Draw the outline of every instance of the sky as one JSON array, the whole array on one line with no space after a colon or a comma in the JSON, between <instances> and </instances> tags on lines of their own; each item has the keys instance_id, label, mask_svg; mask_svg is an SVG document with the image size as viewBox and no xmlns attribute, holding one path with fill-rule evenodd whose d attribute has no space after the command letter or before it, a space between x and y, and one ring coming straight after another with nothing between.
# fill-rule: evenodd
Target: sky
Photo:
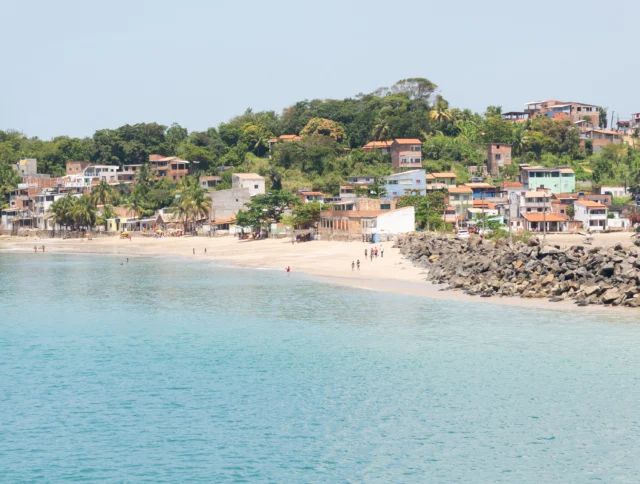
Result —
<instances>
[{"instance_id":1,"label":"sky","mask_svg":"<svg viewBox=\"0 0 640 484\"><path fill-rule=\"evenodd\" d=\"M192 131L219 125L251 107L254 111L282 109L303 99L349 98L410 77L425 77L434 82L452 107L468 108L482 113L488 105L502 105L504 111L521 110L526 102L554 99L604 105L622 119L640 110L639 79L640 0L623 0L610 4L594 0L539 0L533 3L510 0L401 0L393 2L374 0L325 0L321 2L225 0L113 0L104 3L84 0L4 0L2 7L0 91L0 129L12 129L46 140L58 135L91 136L95 130L142 122L178 123Z\"/></svg>"}]
</instances>

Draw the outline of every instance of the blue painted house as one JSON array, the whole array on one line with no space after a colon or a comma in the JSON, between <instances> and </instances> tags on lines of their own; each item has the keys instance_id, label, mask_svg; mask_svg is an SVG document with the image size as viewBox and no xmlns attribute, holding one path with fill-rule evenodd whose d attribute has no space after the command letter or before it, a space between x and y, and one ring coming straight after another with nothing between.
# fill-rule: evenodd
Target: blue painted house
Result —
<instances>
[{"instance_id":1,"label":"blue painted house","mask_svg":"<svg viewBox=\"0 0 640 484\"><path fill-rule=\"evenodd\" d=\"M383 198L389 200L400 197L405 195L414 194L426 195L426 170L422 169L416 169L398 173L382 178L381 183L385 188L387 193Z\"/></svg>"}]
</instances>

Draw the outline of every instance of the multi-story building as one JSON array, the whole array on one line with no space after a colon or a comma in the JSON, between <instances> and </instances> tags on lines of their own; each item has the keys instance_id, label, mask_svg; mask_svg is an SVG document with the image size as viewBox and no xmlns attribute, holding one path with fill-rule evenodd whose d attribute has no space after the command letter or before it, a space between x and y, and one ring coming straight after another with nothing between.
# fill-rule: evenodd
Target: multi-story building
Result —
<instances>
[{"instance_id":1,"label":"multi-story building","mask_svg":"<svg viewBox=\"0 0 640 484\"><path fill-rule=\"evenodd\" d=\"M511 111L513 112L507 112L502 114L502 120L510 122L525 122L530 119L529 113L523 112Z\"/></svg>"},{"instance_id":2,"label":"multi-story building","mask_svg":"<svg viewBox=\"0 0 640 484\"><path fill-rule=\"evenodd\" d=\"M480 182L474 182L470 183L465 183L464 185L472 190L473 195L473 199L479 199L496 198L498 193L498 188L488 183Z\"/></svg>"},{"instance_id":3,"label":"multi-story building","mask_svg":"<svg viewBox=\"0 0 640 484\"><path fill-rule=\"evenodd\" d=\"M551 201L552 195L544 190L538 190L534 191L528 191L520 194L519 207L519 214L523 216L528 213L551 213L553 209Z\"/></svg>"},{"instance_id":4,"label":"multi-story building","mask_svg":"<svg viewBox=\"0 0 640 484\"><path fill-rule=\"evenodd\" d=\"M391 147L392 167L397 171L408 168L412 169L421 168L422 166L422 154L421 150L422 146L422 142L418 139L395 139L392 143Z\"/></svg>"},{"instance_id":5,"label":"multi-story building","mask_svg":"<svg viewBox=\"0 0 640 484\"><path fill-rule=\"evenodd\" d=\"M52 215L49 211L50 207L54 202L67 195L68 192L64 189L60 188L51 188L47 189L43 189L40 194L35 196L34 213L34 217L35 219L34 226L42 230L50 230L55 229L55 222ZM81 193L73 193L72 196L77 197L81 196Z\"/></svg>"},{"instance_id":6,"label":"multi-story building","mask_svg":"<svg viewBox=\"0 0 640 484\"><path fill-rule=\"evenodd\" d=\"M205 190L210 190L216 188L218 184L220 184L223 179L219 176L199 176L199 182L200 186Z\"/></svg>"},{"instance_id":7,"label":"multi-story building","mask_svg":"<svg viewBox=\"0 0 640 484\"><path fill-rule=\"evenodd\" d=\"M341 185L340 188L339 197L340 199L345 198L356 198L357 196L354 186L350 185Z\"/></svg>"},{"instance_id":8,"label":"multi-story building","mask_svg":"<svg viewBox=\"0 0 640 484\"><path fill-rule=\"evenodd\" d=\"M376 177L372 175L358 175L356 176L349 176L349 184L353 186L365 186L374 185L376 182Z\"/></svg>"},{"instance_id":9,"label":"multi-story building","mask_svg":"<svg viewBox=\"0 0 640 484\"><path fill-rule=\"evenodd\" d=\"M520 166L520 181L526 189L532 190L536 190L540 188L547 189L553 194L558 193L571 193L575 192L575 172L567 166L561 166L553 168L548 168L540 166L532 166L524 164Z\"/></svg>"},{"instance_id":10,"label":"multi-story building","mask_svg":"<svg viewBox=\"0 0 640 484\"><path fill-rule=\"evenodd\" d=\"M457 214L460 215L464 214L468 208L473 207L473 190L469 187L462 185L460 186L451 186L447 188L447 203L449 207L454 207Z\"/></svg>"},{"instance_id":11,"label":"multi-story building","mask_svg":"<svg viewBox=\"0 0 640 484\"><path fill-rule=\"evenodd\" d=\"M608 215L606 206L599 203L587 200L576 200L574 203L574 219L583 222L583 228L588 231L605 231L607 227L607 221Z\"/></svg>"},{"instance_id":12,"label":"multi-story building","mask_svg":"<svg viewBox=\"0 0 640 484\"><path fill-rule=\"evenodd\" d=\"M265 193L265 179L261 176L255 173L234 173L232 176L232 188L237 189L245 188L249 190L249 193L252 197L256 195Z\"/></svg>"},{"instance_id":13,"label":"multi-story building","mask_svg":"<svg viewBox=\"0 0 640 484\"><path fill-rule=\"evenodd\" d=\"M37 175L37 159L21 158L17 164L13 165L13 168L20 173L21 176L32 176Z\"/></svg>"},{"instance_id":14,"label":"multi-story building","mask_svg":"<svg viewBox=\"0 0 640 484\"><path fill-rule=\"evenodd\" d=\"M193 166L191 162L175 157L166 157L162 155L152 154L149 157L149 163L152 170L154 171L155 179L166 178L172 181L178 181L184 179L185 177L193 172Z\"/></svg>"},{"instance_id":15,"label":"multi-story building","mask_svg":"<svg viewBox=\"0 0 640 484\"><path fill-rule=\"evenodd\" d=\"M387 193L382 197L388 200L407 195L426 195L426 172L422 169L417 169L398 173L385 177L381 180Z\"/></svg>"},{"instance_id":16,"label":"multi-story building","mask_svg":"<svg viewBox=\"0 0 640 484\"><path fill-rule=\"evenodd\" d=\"M599 121L599 106L575 102L566 102L554 100L549 100L545 101L527 103L525 112L529 114L531 118L546 116L553 119L565 119L574 122L584 119L588 120L592 123L597 125Z\"/></svg>"},{"instance_id":17,"label":"multi-story building","mask_svg":"<svg viewBox=\"0 0 640 484\"><path fill-rule=\"evenodd\" d=\"M496 176L499 174L500 168L511 164L511 145L496 143L489 143L488 148L488 157L487 164L488 170L491 175Z\"/></svg>"},{"instance_id":18,"label":"multi-story building","mask_svg":"<svg viewBox=\"0 0 640 484\"><path fill-rule=\"evenodd\" d=\"M142 168L143 164L131 164L127 165L123 165L121 170L117 172L117 177L119 182L123 183L127 183L135 181L136 176Z\"/></svg>"},{"instance_id":19,"label":"multi-story building","mask_svg":"<svg viewBox=\"0 0 640 484\"><path fill-rule=\"evenodd\" d=\"M636 113L633 113L631 116L631 127L640 127L640 112Z\"/></svg>"},{"instance_id":20,"label":"multi-story building","mask_svg":"<svg viewBox=\"0 0 640 484\"><path fill-rule=\"evenodd\" d=\"M78 177L83 177L86 179L84 185L91 186L93 180L99 181L104 180L110 183L118 183L118 166L114 165L100 165L94 164L84 161L67 161L66 166L66 175L77 182Z\"/></svg>"},{"instance_id":21,"label":"multi-story building","mask_svg":"<svg viewBox=\"0 0 640 484\"><path fill-rule=\"evenodd\" d=\"M90 164L89 162L85 161L66 161L66 175L84 175L85 170Z\"/></svg>"}]
</instances>

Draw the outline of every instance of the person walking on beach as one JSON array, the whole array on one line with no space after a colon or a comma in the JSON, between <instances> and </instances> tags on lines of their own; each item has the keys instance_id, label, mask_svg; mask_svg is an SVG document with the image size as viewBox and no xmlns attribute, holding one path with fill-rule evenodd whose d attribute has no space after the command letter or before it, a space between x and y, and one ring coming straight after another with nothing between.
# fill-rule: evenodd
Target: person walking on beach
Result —
<instances>
[{"instance_id":1,"label":"person walking on beach","mask_svg":"<svg viewBox=\"0 0 640 484\"><path fill-rule=\"evenodd\" d=\"M195 255L195 248L193 248L193 255Z\"/></svg>"},{"instance_id":2,"label":"person walking on beach","mask_svg":"<svg viewBox=\"0 0 640 484\"><path fill-rule=\"evenodd\" d=\"M207 254L207 250L205 247L204 252L205 256Z\"/></svg>"},{"instance_id":3,"label":"person walking on beach","mask_svg":"<svg viewBox=\"0 0 640 484\"><path fill-rule=\"evenodd\" d=\"M384 249L381 245L380 251L380 255L382 259L384 255Z\"/></svg>"},{"instance_id":4,"label":"person walking on beach","mask_svg":"<svg viewBox=\"0 0 640 484\"><path fill-rule=\"evenodd\" d=\"M368 252L366 248L365 247L364 254L365 259L367 258L368 254Z\"/></svg>"},{"instance_id":5,"label":"person walking on beach","mask_svg":"<svg viewBox=\"0 0 640 484\"><path fill-rule=\"evenodd\" d=\"M360 262L358 258L357 263L357 270L360 271Z\"/></svg>"},{"instance_id":6,"label":"person walking on beach","mask_svg":"<svg viewBox=\"0 0 640 484\"><path fill-rule=\"evenodd\" d=\"M370 261L372 262L374 255L374 253L373 248L370 252Z\"/></svg>"},{"instance_id":7,"label":"person walking on beach","mask_svg":"<svg viewBox=\"0 0 640 484\"><path fill-rule=\"evenodd\" d=\"M352 267L352 273L354 270L355 266L355 262L353 261L352 260L351 269Z\"/></svg>"},{"instance_id":8,"label":"person walking on beach","mask_svg":"<svg viewBox=\"0 0 640 484\"><path fill-rule=\"evenodd\" d=\"M43 253L45 252L45 247L44 244L41 248Z\"/></svg>"}]
</instances>

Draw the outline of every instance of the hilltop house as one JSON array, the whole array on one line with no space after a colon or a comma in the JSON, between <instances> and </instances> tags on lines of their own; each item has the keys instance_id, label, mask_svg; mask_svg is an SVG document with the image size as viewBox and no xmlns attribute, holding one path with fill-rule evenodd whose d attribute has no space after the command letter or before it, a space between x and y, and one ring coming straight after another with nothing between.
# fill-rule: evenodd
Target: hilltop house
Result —
<instances>
[{"instance_id":1,"label":"hilltop house","mask_svg":"<svg viewBox=\"0 0 640 484\"><path fill-rule=\"evenodd\" d=\"M540 166L531 166L523 163L520 167L520 181L526 189L535 190L541 188L549 190L552 194L557 193L571 193L575 192L575 174L573 170L565 166L561 166L553 168L548 168Z\"/></svg>"},{"instance_id":2,"label":"hilltop house","mask_svg":"<svg viewBox=\"0 0 640 484\"><path fill-rule=\"evenodd\" d=\"M391 150L392 142L390 141L371 141L363 146L363 150L366 152L378 151L384 154L391 154Z\"/></svg>"},{"instance_id":3,"label":"hilltop house","mask_svg":"<svg viewBox=\"0 0 640 484\"><path fill-rule=\"evenodd\" d=\"M422 167L422 154L421 150L422 146L422 142L418 139L395 139L392 143L391 147L392 167L397 171L405 168L409 168L413 169Z\"/></svg>"},{"instance_id":4,"label":"hilltop house","mask_svg":"<svg viewBox=\"0 0 640 484\"><path fill-rule=\"evenodd\" d=\"M261 176L255 173L234 173L232 176L232 188L237 189L245 188L249 189L250 196L253 196L265 193L265 179Z\"/></svg>"},{"instance_id":5,"label":"hilltop house","mask_svg":"<svg viewBox=\"0 0 640 484\"><path fill-rule=\"evenodd\" d=\"M435 184L449 186L455 186L456 179L457 177L455 173L451 172L434 172L426 175L426 181L427 185L431 185Z\"/></svg>"},{"instance_id":6,"label":"hilltop house","mask_svg":"<svg viewBox=\"0 0 640 484\"><path fill-rule=\"evenodd\" d=\"M215 188L223 179L219 176L200 176L199 181L200 186L205 190L210 190Z\"/></svg>"},{"instance_id":7,"label":"hilltop house","mask_svg":"<svg viewBox=\"0 0 640 484\"><path fill-rule=\"evenodd\" d=\"M531 118L545 116L552 119L561 120L565 119L574 122L585 119L594 124L598 124L599 120L599 111L598 106L583 103L573 102L566 102L554 100L548 100L546 101L534 102L526 103L525 113L528 113Z\"/></svg>"}]
</instances>

